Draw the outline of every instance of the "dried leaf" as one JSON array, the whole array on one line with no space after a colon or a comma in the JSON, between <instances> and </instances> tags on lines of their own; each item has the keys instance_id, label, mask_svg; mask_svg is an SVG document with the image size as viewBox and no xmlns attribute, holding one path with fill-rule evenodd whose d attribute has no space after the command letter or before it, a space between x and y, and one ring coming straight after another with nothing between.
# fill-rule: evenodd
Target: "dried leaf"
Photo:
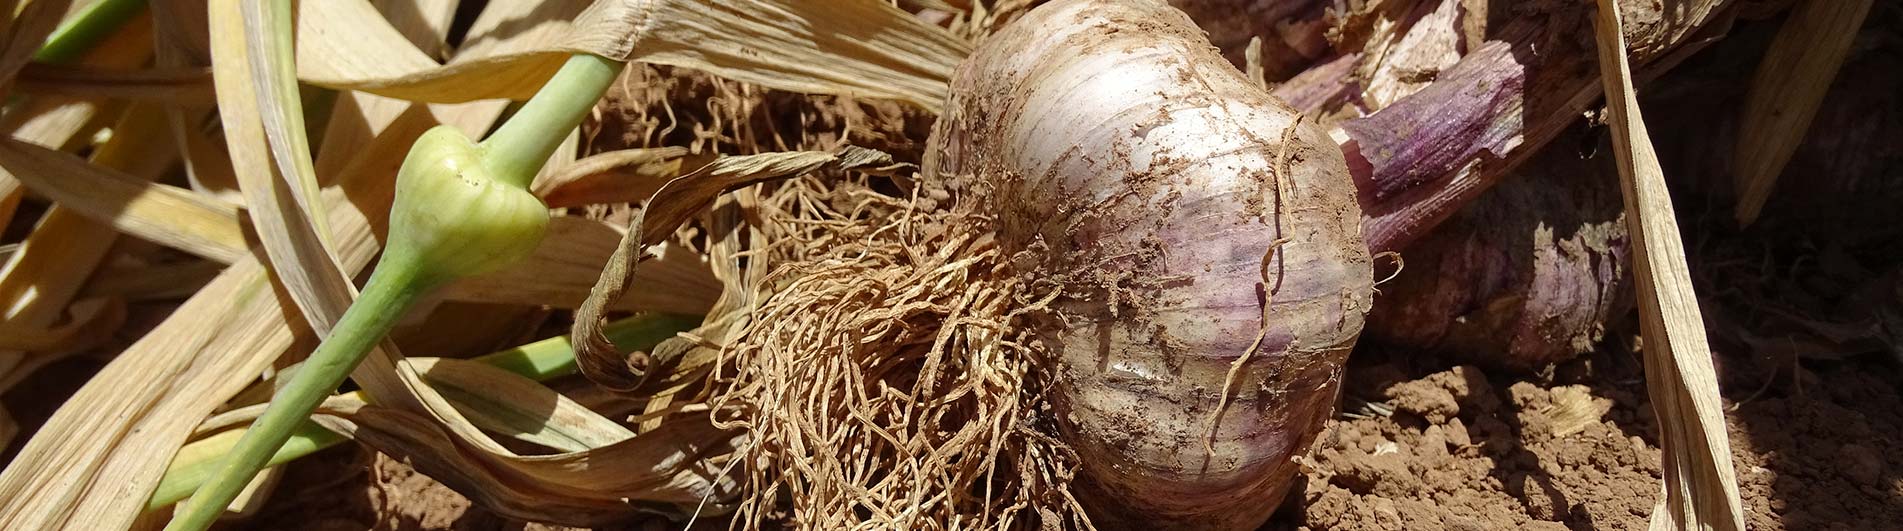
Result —
<instances>
[{"instance_id":1,"label":"dried leaf","mask_svg":"<svg viewBox=\"0 0 1903 531\"><path fill-rule=\"evenodd\" d=\"M1631 78L1617 3L1613 0L1598 0L1598 15L1595 19L1601 72L1608 104L1609 124L1622 178L1622 189L1634 245L1648 393L1657 412L1666 496L1652 516L1652 528L1744 530L1742 509L1716 379L1700 311L1689 274L1674 211L1661 168L1639 110Z\"/></svg>"},{"instance_id":2,"label":"dried leaf","mask_svg":"<svg viewBox=\"0 0 1903 531\"><path fill-rule=\"evenodd\" d=\"M1574 385L1554 387L1551 392L1552 409L1547 412L1553 437L1562 438L1582 431L1587 427L1598 424L1606 413L1612 409L1613 404L1610 399L1595 397L1587 386Z\"/></svg>"},{"instance_id":3,"label":"dried leaf","mask_svg":"<svg viewBox=\"0 0 1903 531\"><path fill-rule=\"evenodd\" d=\"M0 477L0 529L126 529L132 524L171 456L196 424L221 402L203 398L229 396L264 369L277 354L290 346L292 337L261 268L254 260L240 260L94 376L44 424Z\"/></svg>"},{"instance_id":4,"label":"dried leaf","mask_svg":"<svg viewBox=\"0 0 1903 531\"><path fill-rule=\"evenodd\" d=\"M450 49L446 39L460 0L373 0L372 3L396 29L420 51L431 57L445 57Z\"/></svg>"},{"instance_id":5,"label":"dried leaf","mask_svg":"<svg viewBox=\"0 0 1903 531\"><path fill-rule=\"evenodd\" d=\"M5 14L15 15L6 29L4 48L0 50L0 87L10 84L18 73L31 59L69 10L72 0L38 0L27 4L17 12L9 8Z\"/></svg>"},{"instance_id":6,"label":"dried leaf","mask_svg":"<svg viewBox=\"0 0 1903 531\"><path fill-rule=\"evenodd\" d=\"M0 351L16 351L39 352L54 350L69 350L84 342L108 336L124 321L126 314L124 302L108 299L79 300L71 305L71 314L65 323L51 328L33 328L19 322L11 321L0 322Z\"/></svg>"},{"instance_id":7,"label":"dried leaf","mask_svg":"<svg viewBox=\"0 0 1903 531\"><path fill-rule=\"evenodd\" d=\"M304 131L301 106L290 63L290 43L288 3L215 0L209 6L212 56L220 115L231 160L250 215L275 276L319 335L325 335L354 295L354 288L332 257L322 207L318 200L316 177Z\"/></svg>"},{"instance_id":8,"label":"dried leaf","mask_svg":"<svg viewBox=\"0 0 1903 531\"><path fill-rule=\"evenodd\" d=\"M88 163L72 155L13 139L0 139L0 168L35 191L70 209L130 234L221 262L233 262L248 254L237 207L203 195Z\"/></svg>"},{"instance_id":9,"label":"dried leaf","mask_svg":"<svg viewBox=\"0 0 1903 531\"><path fill-rule=\"evenodd\" d=\"M484 493L508 492L526 482L530 488L555 489L569 499L608 492L625 513L627 499L654 500L697 499L712 492L717 484L692 462L679 459L652 461L653 455L680 452L678 448L656 448L626 443L584 453L553 456L520 456L487 435L458 410L454 402L439 394L410 367L396 363L400 356L386 344L352 375L378 402L433 417L435 423L409 421L398 430L420 430L426 443L447 445L458 458L479 464L469 467L482 470L463 486L479 490L471 495L490 500ZM340 248L375 245L355 230L381 216L389 201L389 178L414 135L403 119L418 116L414 107L403 114L376 141L359 152L362 158L348 165L340 185L359 188L348 196L364 211L331 220ZM498 43L505 48L529 42L514 34L502 40L490 39L487 28L506 28L487 20L516 20L510 15L533 4L492 4L471 32L470 41ZM464 107L459 113L485 120L465 119L476 132L486 128L501 107L487 104ZM628 458L621 469L576 469L567 463L578 455L592 463L619 462L624 454ZM371 444L391 445L385 451L400 451L405 438L372 438ZM554 506L545 499L524 499L502 496L511 503L530 504L543 509ZM708 429L715 442L694 446L725 447L724 434ZM474 473L466 470L433 469L426 464L423 468L436 475ZM606 487L586 493L572 490L578 485L585 487L596 482ZM417 413L397 413L395 409L383 411L414 418ZM311 57L313 62L324 62L335 58ZM627 488L611 488L618 485L634 485ZM375 174L381 179L362 179Z\"/></svg>"},{"instance_id":10,"label":"dried leaf","mask_svg":"<svg viewBox=\"0 0 1903 531\"><path fill-rule=\"evenodd\" d=\"M420 53L392 54L384 51L399 34L370 26L383 25L367 5L355 2L306 2L300 14L299 55L323 54L333 61L300 61L300 78L318 85L359 90L412 101L457 102L493 98L526 99L550 77L570 53L590 53L618 60L690 67L735 80L783 90L901 100L935 111L939 106L952 69L969 51L967 43L884 2L872 0L717 0L616 0L588 3L581 0L559 0L542 3L531 16L536 23L515 37L535 44L505 51L473 39L447 65L439 65ZM319 32L308 28L365 28L346 32Z\"/></svg>"},{"instance_id":11,"label":"dried leaf","mask_svg":"<svg viewBox=\"0 0 1903 531\"><path fill-rule=\"evenodd\" d=\"M121 298L131 302L151 300L182 299L190 296L217 276L227 264L205 260L195 260L186 262L129 268L119 267L109 267L95 274L80 293L80 297L110 297Z\"/></svg>"},{"instance_id":12,"label":"dried leaf","mask_svg":"<svg viewBox=\"0 0 1903 531\"><path fill-rule=\"evenodd\" d=\"M666 147L646 149L627 149L595 154L558 169L536 183L534 189L550 208L560 208L596 204L636 202L650 197L659 186L678 176L683 167L698 167L708 162L702 159L698 165L684 159L689 155L687 148Z\"/></svg>"},{"instance_id":13,"label":"dried leaf","mask_svg":"<svg viewBox=\"0 0 1903 531\"><path fill-rule=\"evenodd\" d=\"M584 374L597 383L612 389L625 391L639 388L647 372L647 357L639 354L632 359L625 359L601 332L608 306L622 297L636 276L636 263L645 257L644 250L662 242L690 217L703 211L721 195L741 187L822 170L888 173L900 167L886 154L872 150L847 146L838 152L785 152L720 158L692 173L670 181L655 192L641 212L630 221L628 234L624 236L585 302L578 308L571 335L581 341L577 349L577 357Z\"/></svg>"},{"instance_id":14,"label":"dried leaf","mask_svg":"<svg viewBox=\"0 0 1903 531\"><path fill-rule=\"evenodd\" d=\"M1801 2L1781 28L1755 73L1744 111L1736 148L1734 168L1739 197L1735 214L1740 225L1748 225L1756 219L1784 168L1810 128L1810 124L1872 6L1872 0L1837 0Z\"/></svg>"},{"instance_id":15,"label":"dried leaf","mask_svg":"<svg viewBox=\"0 0 1903 531\"><path fill-rule=\"evenodd\" d=\"M1397 20L1382 19L1383 29L1361 54L1362 60L1357 78L1364 81L1361 96L1365 105L1377 109L1384 108L1401 98L1410 95L1431 83L1441 70L1450 67L1460 60L1461 20L1470 18L1460 0L1415 3Z\"/></svg>"},{"instance_id":16,"label":"dried leaf","mask_svg":"<svg viewBox=\"0 0 1903 531\"><path fill-rule=\"evenodd\" d=\"M210 72L200 68L112 69L87 66L54 65L35 63L22 70L15 87L20 93L42 95L56 95L75 98L108 98L134 101L198 105L209 103L214 99Z\"/></svg>"},{"instance_id":17,"label":"dried leaf","mask_svg":"<svg viewBox=\"0 0 1903 531\"><path fill-rule=\"evenodd\" d=\"M578 526L592 526L625 521L637 512L658 512L682 518L711 495L717 508L720 493L733 491L733 481L722 474L721 461L708 458L727 452L735 445L733 433L715 429L702 417L680 419L616 444L581 452L517 458L515 470L506 472L495 468L490 460L472 454L456 442L460 436L449 433L442 426L416 414L388 408L366 407L345 421L330 419L327 425L394 457L406 461L486 507L513 518Z\"/></svg>"},{"instance_id":18,"label":"dried leaf","mask_svg":"<svg viewBox=\"0 0 1903 531\"><path fill-rule=\"evenodd\" d=\"M503 270L461 280L445 288L443 296L449 300L530 305L546 305L561 308L577 308L587 296L623 235L621 228L599 221L564 216L552 218L547 234L533 255L516 265ZM655 287L634 293L614 305L614 309L698 314L707 312L723 288L713 276L706 262L688 248L663 247L660 256L640 269L637 280L640 285Z\"/></svg>"},{"instance_id":19,"label":"dried leaf","mask_svg":"<svg viewBox=\"0 0 1903 531\"><path fill-rule=\"evenodd\" d=\"M246 254L139 342L129 348L61 408L0 478L0 528L68 527L82 529L124 528L136 519L166 463L200 419L249 382L291 345L292 331L271 292L263 269ZM361 217L339 216L340 256L353 271L365 264L376 251ZM497 105L465 110L457 120L483 122L474 128L485 128ZM382 182L395 172L396 159L379 163L365 160L359 167L365 172L384 170ZM392 134L388 140L406 147L412 139ZM136 444L126 436L138 433Z\"/></svg>"},{"instance_id":20,"label":"dried leaf","mask_svg":"<svg viewBox=\"0 0 1903 531\"><path fill-rule=\"evenodd\" d=\"M118 234L112 227L90 220L64 205L54 205L42 218L39 224L0 269L0 321L12 326L41 328L53 325L67 309L81 286L103 260ZM161 144L145 141L154 120L152 108L136 108L118 124L127 134L100 147L94 154L94 161L103 165L126 168L149 180L162 173L174 160ZM42 365L53 361L55 357L8 349L0 349L0 391L4 391ZM0 448L9 445L11 439L0 439Z\"/></svg>"},{"instance_id":21,"label":"dried leaf","mask_svg":"<svg viewBox=\"0 0 1903 531\"><path fill-rule=\"evenodd\" d=\"M633 437L634 433L528 378L475 361L435 358L411 358L403 360L447 398L456 402L460 411L476 424L519 440L566 452L578 452L614 444Z\"/></svg>"},{"instance_id":22,"label":"dried leaf","mask_svg":"<svg viewBox=\"0 0 1903 531\"><path fill-rule=\"evenodd\" d=\"M65 149L76 143L88 140L87 132L110 124L100 117L117 116L112 109L104 109L97 103L67 97L43 96L12 104L0 118L0 130L8 131L15 139L57 149ZM136 19L82 56L80 64L109 68L136 68L151 57L152 24L146 19ZM19 181L0 173L0 229L12 221L14 207L20 199L21 190Z\"/></svg>"},{"instance_id":23,"label":"dried leaf","mask_svg":"<svg viewBox=\"0 0 1903 531\"><path fill-rule=\"evenodd\" d=\"M168 468L149 505L151 509L163 508L184 498L205 481L221 456L234 446L243 429L231 429L251 420L264 410L263 404L225 412L209 419L199 428L199 432L211 434L184 446ZM574 373L573 351L566 336L559 336L481 356L474 361L516 375L542 380L560 377ZM686 316L652 314L622 320L610 325L610 334L625 341L646 347L700 320ZM344 437L312 423L305 423L295 431L291 440L271 458L270 465L280 464L343 441ZM319 413L352 414L366 405L362 392L352 392L328 397L319 409ZM458 408L480 407L473 403L458 403Z\"/></svg>"}]
</instances>

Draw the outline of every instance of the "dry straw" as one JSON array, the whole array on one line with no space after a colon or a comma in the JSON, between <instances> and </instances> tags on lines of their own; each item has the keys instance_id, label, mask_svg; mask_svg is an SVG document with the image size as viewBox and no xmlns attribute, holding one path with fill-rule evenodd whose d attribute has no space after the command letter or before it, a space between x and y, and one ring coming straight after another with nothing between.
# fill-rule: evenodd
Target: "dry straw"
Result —
<instances>
[{"instance_id":1,"label":"dry straw","mask_svg":"<svg viewBox=\"0 0 1903 531\"><path fill-rule=\"evenodd\" d=\"M1873 0L1829 0L1800 2L1778 33L1756 71L1743 115L1733 163L1738 195L1735 215L1741 225L1748 225L1756 219L1786 165L1807 133L1817 110L1873 4Z\"/></svg>"},{"instance_id":2,"label":"dry straw","mask_svg":"<svg viewBox=\"0 0 1903 531\"><path fill-rule=\"evenodd\" d=\"M1595 23L1602 80L1607 97L1609 122L1622 182L1623 195L1634 244L1647 390L1659 419L1665 491L1651 518L1651 529L1688 529L1743 530L1743 514L1719 393L1697 298L1694 294L1677 223L1660 164L1639 111L1616 0L1599 0Z\"/></svg>"}]
</instances>

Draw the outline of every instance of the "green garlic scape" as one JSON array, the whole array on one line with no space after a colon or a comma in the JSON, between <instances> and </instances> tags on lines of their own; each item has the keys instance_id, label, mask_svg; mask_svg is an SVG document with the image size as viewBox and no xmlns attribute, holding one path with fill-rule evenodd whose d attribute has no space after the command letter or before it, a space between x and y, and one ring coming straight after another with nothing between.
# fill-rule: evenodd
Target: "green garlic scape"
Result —
<instances>
[{"instance_id":1,"label":"green garlic scape","mask_svg":"<svg viewBox=\"0 0 1903 531\"><path fill-rule=\"evenodd\" d=\"M572 56L537 94L480 145L453 128L438 126L419 137L399 169L386 249L360 295L307 360L290 377L207 482L185 502L166 529L170 531L201 531L206 530L326 397L335 390L414 302L434 289L456 279L502 268L531 254L547 230L548 214L545 205L526 189L536 173L617 76L623 64L587 53Z\"/></svg>"},{"instance_id":2,"label":"green garlic scape","mask_svg":"<svg viewBox=\"0 0 1903 531\"><path fill-rule=\"evenodd\" d=\"M431 287L450 280L493 271L529 256L545 233L548 222L547 206L522 186L499 180L483 163L483 148L472 142L458 130L448 126L436 126L419 137L399 170L394 206L391 213L388 249L376 269L380 272L390 266L416 269L414 281Z\"/></svg>"}]
</instances>

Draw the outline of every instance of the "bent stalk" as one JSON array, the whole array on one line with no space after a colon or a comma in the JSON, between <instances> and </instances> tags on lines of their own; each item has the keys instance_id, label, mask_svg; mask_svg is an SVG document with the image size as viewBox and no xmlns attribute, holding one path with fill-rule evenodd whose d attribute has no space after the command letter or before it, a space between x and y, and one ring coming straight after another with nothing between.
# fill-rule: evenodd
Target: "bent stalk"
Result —
<instances>
[{"instance_id":1,"label":"bent stalk","mask_svg":"<svg viewBox=\"0 0 1903 531\"><path fill-rule=\"evenodd\" d=\"M597 56L576 54L522 109L479 146L455 129L441 126L420 136L399 171L396 197L391 213L389 246L362 293L306 363L276 395L211 478L184 506L166 530L202 531L211 525L247 482L265 466L310 414L347 376L418 298L455 279L494 270L525 257L535 249L547 227L547 208L526 189L533 176L611 83L623 65Z\"/></svg>"}]
</instances>

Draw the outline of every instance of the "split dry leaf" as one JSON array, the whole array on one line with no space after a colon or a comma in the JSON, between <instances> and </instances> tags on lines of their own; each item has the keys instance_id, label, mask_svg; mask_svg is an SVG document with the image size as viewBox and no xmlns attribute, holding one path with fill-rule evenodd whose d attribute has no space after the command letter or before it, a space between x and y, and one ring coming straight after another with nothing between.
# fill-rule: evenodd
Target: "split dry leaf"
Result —
<instances>
[{"instance_id":1,"label":"split dry leaf","mask_svg":"<svg viewBox=\"0 0 1903 531\"><path fill-rule=\"evenodd\" d=\"M305 2L301 7L299 53L351 59L300 62L300 79L323 86L364 91L411 101L458 102L490 98L526 99L550 77L570 53L589 53L617 60L694 68L730 79L783 90L901 100L928 109L938 109L952 69L969 51L966 44L938 27L927 24L885 2L873 0L608 0L604 1L559 0L540 3L521 25L511 40L532 43L505 50L481 39L470 39L449 63L440 65L420 52L392 53L391 36L338 30L361 26L376 15L369 5L357 2Z\"/></svg>"},{"instance_id":2,"label":"split dry leaf","mask_svg":"<svg viewBox=\"0 0 1903 531\"><path fill-rule=\"evenodd\" d=\"M1692 287L1676 218L1662 170L1639 109L1628 65L1620 14L1615 0L1598 0L1598 14L1595 20L1601 73L1607 98L1609 126L1614 142L1634 251L1647 389L1658 418L1665 495L1651 517L1651 529L1743 530L1743 513L1719 393L1698 301Z\"/></svg>"},{"instance_id":3,"label":"split dry leaf","mask_svg":"<svg viewBox=\"0 0 1903 531\"><path fill-rule=\"evenodd\" d=\"M85 66L57 65L35 63L22 70L14 88L20 93L36 95L58 95L77 98L115 99L133 101L198 105L212 102L214 98L210 72L197 68L112 69Z\"/></svg>"},{"instance_id":4,"label":"split dry leaf","mask_svg":"<svg viewBox=\"0 0 1903 531\"><path fill-rule=\"evenodd\" d=\"M680 174L683 167L694 168L706 164L704 159L697 165L687 160L690 151L681 147L625 149L595 154L563 167L535 183L534 190L551 209L596 204L635 202L648 198L663 184Z\"/></svg>"},{"instance_id":5,"label":"split dry leaf","mask_svg":"<svg viewBox=\"0 0 1903 531\"><path fill-rule=\"evenodd\" d=\"M448 300L576 308L586 298L624 233L621 228L599 221L569 216L551 218L547 234L533 254L518 264L499 271L460 280L446 287L442 296ZM666 286L666 289L640 290L618 301L613 309L699 314L707 312L723 289L703 259L691 249L666 244L655 259L640 269L634 282L646 286Z\"/></svg>"},{"instance_id":6,"label":"split dry leaf","mask_svg":"<svg viewBox=\"0 0 1903 531\"><path fill-rule=\"evenodd\" d=\"M643 408L639 431L646 432L661 428L662 414L686 403L704 402L706 398L705 378L718 362L722 350L735 331L745 326L751 320L751 311L758 295L755 290L764 280L767 269L749 260L745 266L741 257L747 248L759 249L766 245L765 236L755 230L748 230L742 222L742 211L758 207L759 195L755 189L743 189L716 199L706 227L711 235L719 235L709 241L705 252L713 275L724 288L700 326L690 332L662 342L647 350L650 363L648 376L638 392L652 392ZM664 264L671 249L663 247L659 261Z\"/></svg>"},{"instance_id":7,"label":"split dry leaf","mask_svg":"<svg viewBox=\"0 0 1903 531\"><path fill-rule=\"evenodd\" d=\"M577 341L577 358L584 374L597 383L616 390L627 391L639 388L647 373L648 356L637 354L632 358L622 355L602 332L608 306L621 298L636 277L637 263L646 258L646 249L659 244L690 218L705 211L722 194L746 186L823 170L889 173L905 166L893 162L889 155L874 150L847 146L836 152L805 151L722 157L689 174L673 179L656 190L639 213L629 223L628 230L583 304L578 308L571 334Z\"/></svg>"},{"instance_id":8,"label":"split dry leaf","mask_svg":"<svg viewBox=\"0 0 1903 531\"><path fill-rule=\"evenodd\" d=\"M1808 131L1819 106L1829 89L1872 5L1872 0L1813 1L1801 3L1784 23L1756 70L1742 117L1733 166L1739 196L1735 215L1740 225L1749 225L1756 219L1782 172Z\"/></svg>"}]
</instances>

